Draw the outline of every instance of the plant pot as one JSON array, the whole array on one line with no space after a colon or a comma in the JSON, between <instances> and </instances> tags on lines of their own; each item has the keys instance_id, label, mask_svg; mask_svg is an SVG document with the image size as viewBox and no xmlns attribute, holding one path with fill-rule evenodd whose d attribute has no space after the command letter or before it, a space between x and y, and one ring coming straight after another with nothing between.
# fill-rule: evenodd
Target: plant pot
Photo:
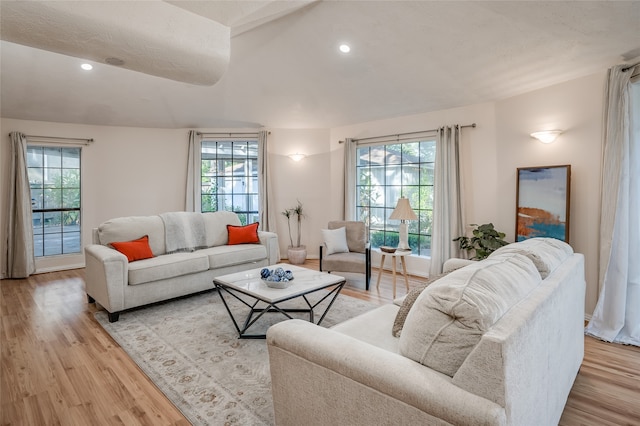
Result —
<instances>
[{"instance_id":1,"label":"plant pot","mask_svg":"<svg viewBox=\"0 0 640 426\"><path fill-rule=\"evenodd\" d=\"M299 265L304 263L307 255L306 246L302 245L303 246L295 247L289 246L287 250L287 258L290 263L295 265Z\"/></svg>"}]
</instances>

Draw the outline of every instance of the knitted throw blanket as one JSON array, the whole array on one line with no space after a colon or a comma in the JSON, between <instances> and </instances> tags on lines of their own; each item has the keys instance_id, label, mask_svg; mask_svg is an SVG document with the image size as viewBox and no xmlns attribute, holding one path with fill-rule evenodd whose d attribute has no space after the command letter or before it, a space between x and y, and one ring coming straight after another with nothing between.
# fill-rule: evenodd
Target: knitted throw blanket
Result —
<instances>
[{"instance_id":1,"label":"knitted throw blanket","mask_svg":"<svg viewBox=\"0 0 640 426\"><path fill-rule=\"evenodd\" d=\"M201 214L193 212L172 212L159 214L164 223L165 231L165 241L167 254L182 252L190 252L207 247L206 242L205 225Z\"/></svg>"}]
</instances>

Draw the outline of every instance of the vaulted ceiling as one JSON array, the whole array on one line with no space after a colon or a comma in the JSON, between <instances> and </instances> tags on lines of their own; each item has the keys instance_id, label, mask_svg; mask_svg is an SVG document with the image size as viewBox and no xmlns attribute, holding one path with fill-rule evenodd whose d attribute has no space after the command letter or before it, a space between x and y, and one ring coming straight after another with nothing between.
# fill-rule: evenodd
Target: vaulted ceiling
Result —
<instances>
[{"instance_id":1,"label":"vaulted ceiling","mask_svg":"<svg viewBox=\"0 0 640 426\"><path fill-rule=\"evenodd\" d=\"M640 1L545 2L499 1L146 1L20 2L0 1L0 82L1 112L3 117L57 122L167 128L232 128L239 127L324 128L498 100L605 70L613 64L637 61L640 56ZM351 45L348 55L337 49L342 42ZM79 64L90 62L94 70L84 72ZM113 58L124 60L120 66L109 65Z\"/></svg>"}]
</instances>

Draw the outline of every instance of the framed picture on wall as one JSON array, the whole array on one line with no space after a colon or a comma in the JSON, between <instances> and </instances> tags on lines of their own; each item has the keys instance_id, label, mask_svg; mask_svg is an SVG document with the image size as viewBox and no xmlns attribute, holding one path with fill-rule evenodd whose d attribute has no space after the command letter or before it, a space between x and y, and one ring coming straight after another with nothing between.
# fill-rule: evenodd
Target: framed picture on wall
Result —
<instances>
[{"instance_id":1,"label":"framed picture on wall","mask_svg":"<svg viewBox=\"0 0 640 426\"><path fill-rule=\"evenodd\" d=\"M570 205L570 188L571 166L567 165L556 166L517 168L516 210L516 242L535 237L552 237L569 243Z\"/></svg>"}]
</instances>

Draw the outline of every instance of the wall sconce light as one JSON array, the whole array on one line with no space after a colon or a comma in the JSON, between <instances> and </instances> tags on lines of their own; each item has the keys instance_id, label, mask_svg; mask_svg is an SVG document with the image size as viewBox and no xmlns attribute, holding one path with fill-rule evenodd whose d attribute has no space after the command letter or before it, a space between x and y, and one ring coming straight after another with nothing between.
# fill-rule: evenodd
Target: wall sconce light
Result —
<instances>
[{"instance_id":1,"label":"wall sconce light","mask_svg":"<svg viewBox=\"0 0 640 426\"><path fill-rule=\"evenodd\" d=\"M288 157L297 162L305 158L307 156L304 154L296 153L294 154L289 154Z\"/></svg>"},{"instance_id":2,"label":"wall sconce light","mask_svg":"<svg viewBox=\"0 0 640 426\"><path fill-rule=\"evenodd\" d=\"M538 140L543 143L548 144L554 142L556 139L562 132L561 130L548 130L546 131L542 131L531 133L530 136Z\"/></svg>"}]
</instances>

